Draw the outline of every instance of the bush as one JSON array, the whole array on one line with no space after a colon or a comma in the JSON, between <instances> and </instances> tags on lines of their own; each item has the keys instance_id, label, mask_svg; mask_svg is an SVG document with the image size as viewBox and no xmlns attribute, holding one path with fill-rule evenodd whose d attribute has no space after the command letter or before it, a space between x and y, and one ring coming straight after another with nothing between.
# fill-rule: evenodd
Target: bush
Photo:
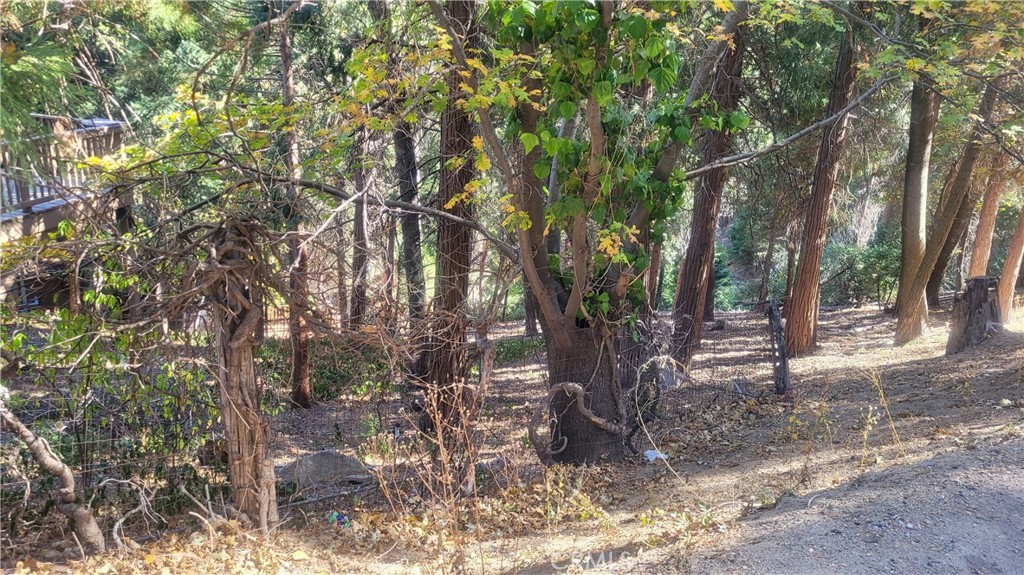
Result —
<instances>
[{"instance_id":1,"label":"bush","mask_svg":"<svg viewBox=\"0 0 1024 575\"><path fill-rule=\"evenodd\" d=\"M868 301L874 301L882 304L890 302L894 298L899 276L900 264L900 245L898 235L890 230L882 233L865 248L854 245L834 242L827 245L823 259L821 278L823 282L821 297L822 303L833 305L861 305Z\"/></svg>"},{"instance_id":2,"label":"bush","mask_svg":"<svg viewBox=\"0 0 1024 575\"><path fill-rule=\"evenodd\" d=\"M393 384L391 363L382 349L371 346L354 347L323 339L311 341L309 350L311 389L315 400L330 401L344 394L367 395L391 389ZM268 338L257 349L257 360L259 372L269 388L290 389L291 383L289 377L291 372L289 343L285 340Z\"/></svg>"}]
</instances>

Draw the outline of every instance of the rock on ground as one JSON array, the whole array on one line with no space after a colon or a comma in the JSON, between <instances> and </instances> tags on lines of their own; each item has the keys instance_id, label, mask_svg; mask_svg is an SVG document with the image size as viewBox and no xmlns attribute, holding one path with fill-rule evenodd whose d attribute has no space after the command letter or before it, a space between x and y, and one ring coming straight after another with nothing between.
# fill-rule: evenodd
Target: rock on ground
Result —
<instances>
[{"instance_id":1,"label":"rock on ground","mask_svg":"<svg viewBox=\"0 0 1024 575\"><path fill-rule=\"evenodd\" d=\"M277 470L277 478L287 483L295 483L300 489L317 485L331 483L370 483L373 477L367 468L354 457L340 453L333 449L318 452L301 457Z\"/></svg>"}]
</instances>

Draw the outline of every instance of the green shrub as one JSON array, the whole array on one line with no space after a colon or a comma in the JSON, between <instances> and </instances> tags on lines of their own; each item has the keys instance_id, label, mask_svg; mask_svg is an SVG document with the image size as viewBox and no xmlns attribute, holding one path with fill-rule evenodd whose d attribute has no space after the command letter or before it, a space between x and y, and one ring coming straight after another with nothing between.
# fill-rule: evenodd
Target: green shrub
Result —
<instances>
[{"instance_id":1,"label":"green shrub","mask_svg":"<svg viewBox=\"0 0 1024 575\"><path fill-rule=\"evenodd\" d=\"M531 357L535 357L545 350L545 343L543 337L538 336L536 337L526 337L498 340L495 344L495 364L506 364L516 362Z\"/></svg>"}]
</instances>

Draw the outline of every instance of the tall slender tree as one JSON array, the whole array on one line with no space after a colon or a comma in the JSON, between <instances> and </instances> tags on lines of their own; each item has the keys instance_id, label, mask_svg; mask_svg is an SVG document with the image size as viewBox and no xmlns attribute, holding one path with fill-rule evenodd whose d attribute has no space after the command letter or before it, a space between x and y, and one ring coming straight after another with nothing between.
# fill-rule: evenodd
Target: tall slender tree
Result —
<instances>
[{"instance_id":1,"label":"tall slender tree","mask_svg":"<svg viewBox=\"0 0 1024 575\"><path fill-rule=\"evenodd\" d=\"M714 276L715 242L719 212L727 176L727 168L719 167L702 174L695 189L689 243L680 263L683 271L680 276L679 299L674 310L673 357L677 361L687 366L700 344L707 303L714 289ZM717 71L710 95L719 110L725 114L733 113L739 101L744 44L742 32L734 35L733 45L727 52ZM731 149L731 138L727 126L722 129L706 132L704 136L702 164L709 165L727 155ZM713 295L710 300L713 306Z\"/></svg>"},{"instance_id":2,"label":"tall slender tree","mask_svg":"<svg viewBox=\"0 0 1024 575\"><path fill-rule=\"evenodd\" d=\"M968 277L985 276L988 270L992 244L993 235L1002 194L1009 176L1007 168L1009 160L1008 153L998 153L991 169L985 189L982 205L975 236L974 244L968 270Z\"/></svg>"},{"instance_id":3,"label":"tall slender tree","mask_svg":"<svg viewBox=\"0 0 1024 575\"><path fill-rule=\"evenodd\" d=\"M845 142L849 114L844 114L824 131L819 149L803 233L792 296L787 305L787 320L785 336L787 354L794 355L810 351L816 344L820 291L820 267L825 245L832 196L840 166L839 161ZM848 31L841 40L828 103L825 113L826 118L831 117L848 106L857 72L853 33Z\"/></svg>"},{"instance_id":4,"label":"tall slender tree","mask_svg":"<svg viewBox=\"0 0 1024 575\"><path fill-rule=\"evenodd\" d=\"M926 79L922 78L914 82L911 98L909 141L905 165L905 170L901 227L901 267L896 307L907 297L906 293L924 257L927 239L926 226L928 203L928 186L932 145L939 112L939 94L929 89ZM927 323L927 307L925 313L915 325L906 325L914 338L925 331Z\"/></svg>"},{"instance_id":5,"label":"tall slender tree","mask_svg":"<svg viewBox=\"0 0 1024 575\"><path fill-rule=\"evenodd\" d=\"M308 353L309 330L304 315L308 298L307 273L307 255L302 236L302 209L297 187L293 181L286 183L287 216L289 239L289 257L288 280L291 293L289 300L289 334L292 351L292 401L303 408L310 408L311 402L310 375ZM278 28L281 69L281 83L282 105L287 110L295 104L295 87L293 67L293 44L290 24L286 19ZM288 126L282 133L282 146L284 150L284 164L289 181L301 178L299 145L295 126Z\"/></svg>"},{"instance_id":6,"label":"tall slender tree","mask_svg":"<svg viewBox=\"0 0 1024 575\"><path fill-rule=\"evenodd\" d=\"M1002 322L1006 323L1013 316L1014 288L1021 269L1024 264L1024 204L1023 206L1013 235L1008 250L998 285L998 297Z\"/></svg>"},{"instance_id":7,"label":"tall slender tree","mask_svg":"<svg viewBox=\"0 0 1024 575\"><path fill-rule=\"evenodd\" d=\"M959 163L951 174L953 178L945 186L929 230L925 253L920 265L903 293L904 297L898 304L896 334L894 340L895 345L906 344L920 335L920 330L927 313L925 291L933 271L939 263L941 255L952 231L954 221L961 209L963 202L972 202L971 179L974 167L984 136L984 127L976 124ZM990 84L985 91L978 111L982 122L988 121L996 100L996 87ZM974 195L973 204L978 199Z\"/></svg>"}]
</instances>

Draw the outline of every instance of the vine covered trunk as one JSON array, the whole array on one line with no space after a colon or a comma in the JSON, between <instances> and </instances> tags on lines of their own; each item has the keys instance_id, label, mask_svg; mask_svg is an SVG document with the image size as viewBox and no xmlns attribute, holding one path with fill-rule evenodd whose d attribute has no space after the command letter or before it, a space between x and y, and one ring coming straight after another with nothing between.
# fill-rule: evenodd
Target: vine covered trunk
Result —
<instances>
[{"instance_id":1,"label":"vine covered trunk","mask_svg":"<svg viewBox=\"0 0 1024 575\"><path fill-rule=\"evenodd\" d=\"M256 377L254 359L256 327L262 314L256 289L256 249L244 224L230 220L218 233L211 251L211 274L218 278L208 287L208 296L213 305L213 313L216 332L217 377L220 387L220 405L228 456L229 473L233 500L236 509L265 533L278 522L274 469L269 456L269 424L261 410L263 390Z\"/></svg>"},{"instance_id":2,"label":"vine covered trunk","mask_svg":"<svg viewBox=\"0 0 1024 575\"><path fill-rule=\"evenodd\" d=\"M613 335L603 335L599 328L578 328L569 332L571 346L558 346L551 338L546 338L549 382L549 437L534 443L541 460L551 463L589 464L621 461L624 456L623 428L624 406L620 384L617 375L617 353Z\"/></svg>"}]
</instances>

